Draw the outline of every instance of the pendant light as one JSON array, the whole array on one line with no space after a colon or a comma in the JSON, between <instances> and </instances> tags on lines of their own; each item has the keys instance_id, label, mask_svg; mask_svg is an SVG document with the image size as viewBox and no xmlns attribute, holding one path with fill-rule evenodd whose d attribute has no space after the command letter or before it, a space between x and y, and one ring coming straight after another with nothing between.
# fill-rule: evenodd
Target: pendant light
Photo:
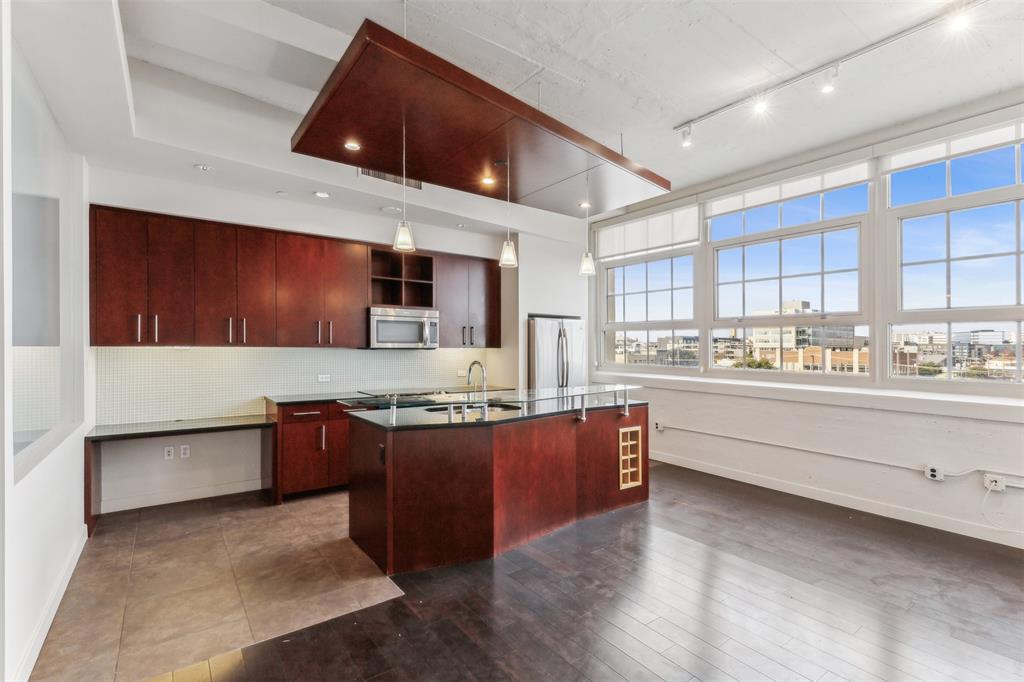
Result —
<instances>
[{"instance_id":1,"label":"pendant light","mask_svg":"<svg viewBox=\"0 0 1024 682\"><path fill-rule=\"evenodd\" d=\"M402 118L402 218L397 225L393 242L393 250L400 252L412 252L416 250L411 223L407 220L406 207L407 180L406 173L406 124L404 104L403 103ZM406 5L403 1L403 37L407 37Z\"/></svg>"},{"instance_id":2,"label":"pendant light","mask_svg":"<svg viewBox=\"0 0 1024 682\"><path fill-rule=\"evenodd\" d=\"M596 269L594 260L591 251L587 250L581 257L579 269L579 276L591 277L596 275ZM586 175L586 199L581 205L586 211L586 222L589 240L589 210L591 205L589 199L589 170Z\"/></svg>"},{"instance_id":3,"label":"pendant light","mask_svg":"<svg viewBox=\"0 0 1024 682\"><path fill-rule=\"evenodd\" d=\"M518 268L518 261L515 246L510 237L511 208L510 195L510 147L507 140L507 150L505 162L506 172L507 206L507 230L506 239L502 246L499 258L499 266L502 268Z\"/></svg>"}]
</instances>

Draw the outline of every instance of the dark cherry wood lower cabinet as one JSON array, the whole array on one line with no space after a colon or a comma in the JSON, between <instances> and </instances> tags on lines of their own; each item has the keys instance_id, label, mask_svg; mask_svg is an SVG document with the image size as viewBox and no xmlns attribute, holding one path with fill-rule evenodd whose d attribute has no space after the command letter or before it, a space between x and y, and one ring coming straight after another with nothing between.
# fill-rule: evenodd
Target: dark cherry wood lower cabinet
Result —
<instances>
[{"instance_id":1,"label":"dark cherry wood lower cabinet","mask_svg":"<svg viewBox=\"0 0 1024 682\"><path fill-rule=\"evenodd\" d=\"M489 558L584 517L648 499L647 406L632 406L628 417L621 414L621 408L592 409L586 422L579 422L574 415L561 415L490 426L465 427L416 429L391 432L356 418L350 422L350 536L386 573L391 574ZM620 453L633 454L633 459L620 460Z\"/></svg>"},{"instance_id":2,"label":"dark cherry wood lower cabinet","mask_svg":"<svg viewBox=\"0 0 1024 682\"><path fill-rule=\"evenodd\" d=\"M281 489L283 494L308 491L327 487L329 480L328 450L326 446L326 434L327 422L308 422L286 423L282 425L282 446L279 451L281 458Z\"/></svg>"}]
</instances>

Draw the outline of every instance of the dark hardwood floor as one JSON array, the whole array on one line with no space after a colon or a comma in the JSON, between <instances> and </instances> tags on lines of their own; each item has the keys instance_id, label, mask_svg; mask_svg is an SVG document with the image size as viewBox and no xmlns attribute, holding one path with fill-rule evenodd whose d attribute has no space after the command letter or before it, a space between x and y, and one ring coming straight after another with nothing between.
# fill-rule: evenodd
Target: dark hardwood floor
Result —
<instances>
[{"instance_id":1,"label":"dark hardwood floor","mask_svg":"<svg viewBox=\"0 0 1024 682\"><path fill-rule=\"evenodd\" d=\"M213 680L667 680L1024 680L1024 552L664 465L651 468L651 501L587 520L492 560L394 577L405 596L241 650L233 665L210 665Z\"/></svg>"}]
</instances>

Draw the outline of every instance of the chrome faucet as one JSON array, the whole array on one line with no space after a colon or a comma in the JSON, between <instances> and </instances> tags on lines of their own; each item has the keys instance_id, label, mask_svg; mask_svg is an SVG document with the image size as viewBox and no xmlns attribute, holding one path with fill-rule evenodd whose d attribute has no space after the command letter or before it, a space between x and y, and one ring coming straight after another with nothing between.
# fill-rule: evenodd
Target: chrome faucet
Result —
<instances>
[{"instance_id":1,"label":"chrome faucet","mask_svg":"<svg viewBox=\"0 0 1024 682\"><path fill-rule=\"evenodd\" d=\"M487 373L486 368L482 362L478 360L474 360L469 366L467 373L467 385L473 385L472 379L474 367L479 366L482 373L482 391L485 395L486 400L487 384Z\"/></svg>"}]
</instances>

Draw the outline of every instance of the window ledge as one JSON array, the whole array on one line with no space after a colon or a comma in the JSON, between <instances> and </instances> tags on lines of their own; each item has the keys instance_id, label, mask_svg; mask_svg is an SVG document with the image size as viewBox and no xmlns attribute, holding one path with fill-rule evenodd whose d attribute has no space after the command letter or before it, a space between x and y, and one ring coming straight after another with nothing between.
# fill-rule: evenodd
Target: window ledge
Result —
<instances>
[{"instance_id":1,"label":"window ledge","mask_svg":"<svg viewBox=\"0 0 1024 682\"><path fill-rule=\"evenodd\" d=\"M856 386L828 386L751 380L609 371L597 370L592 377L595 382L638 385L648 388L760 398L858 408L894 411L1024 424L1024 399Z\"/></svg>"}]
</instances>

